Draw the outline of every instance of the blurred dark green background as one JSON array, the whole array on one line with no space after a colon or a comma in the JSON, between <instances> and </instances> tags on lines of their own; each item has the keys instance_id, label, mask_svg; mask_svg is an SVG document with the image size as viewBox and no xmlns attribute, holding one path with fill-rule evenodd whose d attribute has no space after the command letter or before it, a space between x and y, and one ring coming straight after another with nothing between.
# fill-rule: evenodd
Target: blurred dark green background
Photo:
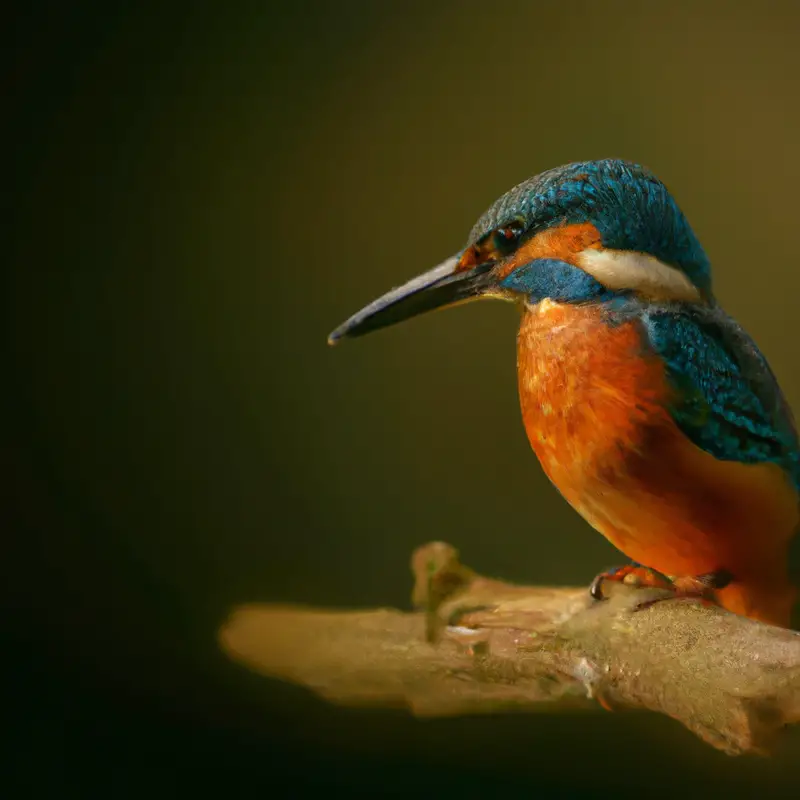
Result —
<instances>
[{"instance_id":1,"label":"blurred dark green background","mask_svg":"<svg viewBox=\"0 0 800 800\"><path fill-rule=\"evenodd\" d=\"M517 405L513 309L488 303L436 314L330 351L327 332L369 299L458 250L476 217L502 192L534 173L571 160L619 156L647 163L670 185L716 264L716 293L761 344L796 408L800 403L800 373L796 359L800 82L799 7L792 3L394 2L199 3L156 10L139 3L31 5L5 24L6 187L4 407L4 587L11 745L4 754L26 781L8 797L186 794L217 779L228 796L289 796L337 787L355 794L593 794L770 796L800 786L797 739L771 761L733 760L710 750L669 720L637 715L545 715L417 722L400 713L336 711L301 691L259 678L227 662L215 647L216 630L230 608L244 601L297 601L329 606L408 605L410 551L430 538L452 541L479 570L523 582L584 583L620 556L572 512L545 480L526 442Z\"/></svg>"}]
</instances>

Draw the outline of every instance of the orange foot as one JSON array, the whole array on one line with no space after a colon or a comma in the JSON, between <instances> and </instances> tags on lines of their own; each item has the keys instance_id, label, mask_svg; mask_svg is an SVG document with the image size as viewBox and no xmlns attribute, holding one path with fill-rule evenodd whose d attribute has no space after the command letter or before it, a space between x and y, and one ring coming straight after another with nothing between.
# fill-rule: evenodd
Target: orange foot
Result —
<instances>
[{"instance_id":1,"label":"orange foot","mask_svg":"<svg viewBox=\"0 0 800 800\"><path fill-rule=\"evenodd\" d=\"M609 570L596 576L590 585L590 594L596 600L604 600L603 585L606 581L614 581L637 587L646 587L670 589L675 597L689 597L713 601L714 591L726 587L732 580L732 575L725 569L697 576L667 576L653 569L635 563L630 565ZM642 603L642 608L651 605L659 599Z\"/></svg>"}]
</instances>

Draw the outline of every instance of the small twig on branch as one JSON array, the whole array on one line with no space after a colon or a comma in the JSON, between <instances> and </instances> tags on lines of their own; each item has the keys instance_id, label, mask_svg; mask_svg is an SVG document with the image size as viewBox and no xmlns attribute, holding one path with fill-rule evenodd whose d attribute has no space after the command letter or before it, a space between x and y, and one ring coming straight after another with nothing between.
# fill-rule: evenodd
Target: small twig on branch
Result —
<instances>
[{"instance_id":1,"label":"small twig on branch","mask_svg":"<svg viewBox=\"0 0 800 800\"><path fill-rule=\"evenodd\" d=\"M646 709L670 715L713 746L731 754L767 752L779 730L800 721L800 634L758 623L691 600L648 601L670 595L663 591L612 584L608 601L593 602L586 588L522 587L484 578L459 563L456 549L440 542L418 548L411 561L416 580L412 599L423 612L407 613L396 610L332 611L272 605L250 605L237 608L220 631L221 646L234 659L263 674L305 686L332 702L345 705L402 706L421 716L446 716L511 709L536 710L589 705L596 700L608 708L624 707Z\"/></svg>"}]
</instances>

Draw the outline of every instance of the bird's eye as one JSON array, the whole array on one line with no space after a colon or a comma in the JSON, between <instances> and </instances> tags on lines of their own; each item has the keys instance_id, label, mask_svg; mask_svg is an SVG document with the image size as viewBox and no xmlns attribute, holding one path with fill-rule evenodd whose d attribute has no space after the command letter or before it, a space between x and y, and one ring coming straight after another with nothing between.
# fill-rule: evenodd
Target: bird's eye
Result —
<instances>
[{"instance_id":1,"label":"bird's eye","mask_svg":"<svg viewBox=\"0 0 800 800\"><path fill-rule=\"evenodd\" d=\"M518 221L514 221L509 224L495 230L492 235L492 244L496 251L501 254L506 254L513 250L517 245L524 231L522 223Z\"/></svg>"},{"instance_id":2,"label":"bird's eye","mask_svg":"<svg viewBox=\"0 0 800 800\"><path fill-rule=\"evenodd\" d=\"M483 235L480 239L465 250L461 257L458 269L464 270L476 265L490 261L496 261L507 256L516 249L525 231L524 220L514 220Z\"/></svg>"}]
</instances>

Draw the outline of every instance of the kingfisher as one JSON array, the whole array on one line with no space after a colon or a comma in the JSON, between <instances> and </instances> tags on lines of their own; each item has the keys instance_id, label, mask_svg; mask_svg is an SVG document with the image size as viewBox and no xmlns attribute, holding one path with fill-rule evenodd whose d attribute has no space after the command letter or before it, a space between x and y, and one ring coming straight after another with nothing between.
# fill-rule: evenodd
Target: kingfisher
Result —
<instances>
[{"instance_id":1,"label":"kingfisher","mask_svg":"<svg viewBox=\"0 0 800 800\"><path fill-rule=\"evenodd\" d=\"M643 166L616 158L573 163L543 172L504 193L476 222L463 249L442 263L367 305L329 334L329 344L365 334L428 311L487 297L514 302L522 314L517 339L518 388L523 422L530 444L549 479L576 511L630 560L630 564L600 573L591 584L592 597L601 602L606 581L667 588L677 596L700 596L734 613L788 628L797 592L789 570L789 554L800 517L800 446L791 410L766 359L743 328L721 308L713 293L710 261L693 230L664 183Z\"/></svg>"}]
</instances>

